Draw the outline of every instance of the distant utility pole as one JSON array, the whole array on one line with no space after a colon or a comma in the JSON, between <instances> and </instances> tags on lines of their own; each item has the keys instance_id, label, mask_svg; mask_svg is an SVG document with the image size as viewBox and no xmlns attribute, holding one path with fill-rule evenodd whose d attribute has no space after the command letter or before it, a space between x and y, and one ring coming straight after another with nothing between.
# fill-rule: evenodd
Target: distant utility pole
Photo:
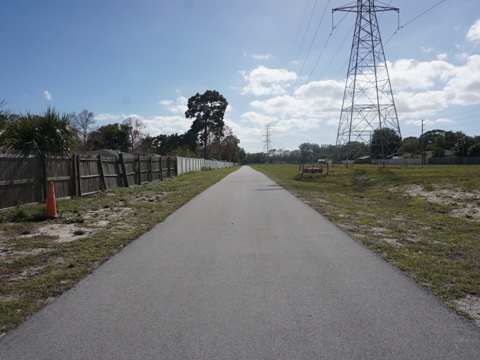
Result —
<instances>
[{"instance_id":1,"label":"distant utility pole","mask_svg":"<svg viewBox=\"0 0 480 360\"><path fill-rule=\"evenodd\" d=\"M271 124L265 124L264 131L264 153L268 156L269 156L271 149Z\"/></svg>"},{"instance_id":2,"label":"distant utility pole","mask_svg":"<svg viewBox=\"0 0 480 360\"><path fill-rule=\"evenodd\" d=\"M336 143L337 146L347 146L356 142L367 143L374 141L375 147L370 143L372 150L372 157L384 159L398 151L401 145L401 137L399 123L379 29L377 17L377 12L394 11L399 12L399 8L380 6L376 6L374 0L357 0L356 5L340 7L332 10L332 12L340 11L345 12L357 13L356 23L352 46Z\"/></svg>"},{"instance_id":3,"label":"distant utility pole","mask_svg":"<svg viewBox=\"0 0 480 360\"><path fill-rule=\"evenodd\" d=\"M421 143L422 161L422 165L424 165L426 161L425 157L425 153L424 144L425 144L424 137L424 119L422 119L421 122Z\"/></svg>"}]
</instances>

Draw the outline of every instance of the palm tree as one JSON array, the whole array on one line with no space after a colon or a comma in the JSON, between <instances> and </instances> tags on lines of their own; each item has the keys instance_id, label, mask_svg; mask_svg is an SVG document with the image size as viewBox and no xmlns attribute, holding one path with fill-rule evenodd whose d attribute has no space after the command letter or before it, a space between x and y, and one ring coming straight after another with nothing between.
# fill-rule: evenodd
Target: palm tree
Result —
<instances>
[{"instance_id":1,"label":"palm tree","mask_svg":"<svg viewBox=\"0 0 480 360\"><path fill-rule=\"evenodd\" d=\"M8 121L10 116L10 112L7 110L3 109L3 106L7 103L3 100L1 100L0 103L0 148L2 148L6 146L7 138L7 132L6 130Z\"/></svg>"},{"instance_id":2,"label":"palm tree","mask_svg":"<svg viewBox=\"0 0 480 360\"><path fill-rule=\"evenodd\" d=\"M31 114L21 115L19 120L11 123L6 126L6 133L7 143L12 149L21 151L22 155L44 155L51 154L67 156L72 154L77 141L76 134L72 127L72 115L67 113L63 114L58 113L54 108L48 107L44 113L40 116Z\"/></svg>"}]
</instances>

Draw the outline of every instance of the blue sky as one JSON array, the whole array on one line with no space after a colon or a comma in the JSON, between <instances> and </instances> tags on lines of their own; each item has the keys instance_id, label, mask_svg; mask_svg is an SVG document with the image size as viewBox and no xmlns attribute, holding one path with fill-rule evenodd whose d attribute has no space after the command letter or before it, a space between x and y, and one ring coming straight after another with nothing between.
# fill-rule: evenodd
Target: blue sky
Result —
<instances>
[{"instance_id":1,"label":"blue sky","mask_svg":"<svg viewBox=\"0 0 480 360\"><path fill-rule=\"evenodd\" d=\"M355 18L355 14L335 13L332 20L332 8L356 3L346 0L38 0L15 0L2 3L3 15L0 30L2 37L2 55L0 59L0 99L7 101L6 108L15 113L40 113L50 105L63 112L79 112L84 109L94 112L97 126L123 121L128 115L142 118L150 135L184 133L192 123L184 117L188 97L210 90L218 90L230 103L224 120L241 141L240 145L248 152L261 152L264 145L264 124L271 124L271 144L273 148L294 150L302 143L335 144ZM480 136L480 2L476 0L384 0L384 4L400 8L400 31L396 12L382 14L379 21L403 138L421 135L421 119L425 120L425 131L439 128Z\"/></svg>"}]
</instances>

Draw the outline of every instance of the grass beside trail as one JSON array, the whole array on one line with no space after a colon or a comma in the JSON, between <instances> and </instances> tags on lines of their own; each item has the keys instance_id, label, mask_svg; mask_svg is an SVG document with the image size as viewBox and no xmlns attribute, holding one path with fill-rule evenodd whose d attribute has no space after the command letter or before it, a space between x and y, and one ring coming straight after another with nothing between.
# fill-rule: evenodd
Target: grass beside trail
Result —
<instances>
[{"instance_id":1,"label":"grass beside trail","mask_svg":"<svg viewBox=\"0 0 480 360\"><path fill-rule=\"evenodd\" d=\"M373 251L409 275L456 311L473 319L475 314L455 305L455 300L466 298L476 300L476 307L480 298L480 166L433 166L381 167L370 165L358 165L348 168L338 165L331 169L328 175L304 177L299 181L298 166L263 166L252 166L305 202Z\"/></svg>"},{"instance_id":2,"label":"grass beside trail","mask_svg":"<svg viewBox=\"0 0 480 360\"><path fill-rule=\"evenodd\" d=\"M45 204L22 206L7 212L0 212L0 337L16 326L54 298L69 289L103 262L165 218L198 194L238 168L229 168L191 173L162 181L157 181L144 185L118 189L82 198L56 201L59 218L51 220L45 220ZM67 229L79 238L73 241L58 243L59 235L41 234L38 230L46 226L50 226Z\"/></svg>"}]
</instances>

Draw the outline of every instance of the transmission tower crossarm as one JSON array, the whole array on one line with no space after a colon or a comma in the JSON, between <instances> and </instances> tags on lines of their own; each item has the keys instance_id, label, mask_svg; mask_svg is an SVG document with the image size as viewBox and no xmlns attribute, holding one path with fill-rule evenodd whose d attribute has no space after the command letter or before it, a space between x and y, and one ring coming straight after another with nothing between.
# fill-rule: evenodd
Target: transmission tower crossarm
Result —
<instances>
[{"instance_id":1,"label":"transmission tower crossarm","mask_svg":"<svg viewBox=\"0 0 480 360\"><path fill-rule=\"evenodd\" d=\"M362 10L358 9L362 7L360 3L360 7L357 3L357 5L351 6L345 6L332 9L332 13L334 13L338 11L343 12L358 12ZM395 7L379 6L374 5L374 1L372 0L371 1L371 10L373 10L377 12L388 11L396 11L397 13L401 10L400 9ZM359 1L357 2L362 3L362 0L357 0Z\"/></svg>"}]
</instances>

